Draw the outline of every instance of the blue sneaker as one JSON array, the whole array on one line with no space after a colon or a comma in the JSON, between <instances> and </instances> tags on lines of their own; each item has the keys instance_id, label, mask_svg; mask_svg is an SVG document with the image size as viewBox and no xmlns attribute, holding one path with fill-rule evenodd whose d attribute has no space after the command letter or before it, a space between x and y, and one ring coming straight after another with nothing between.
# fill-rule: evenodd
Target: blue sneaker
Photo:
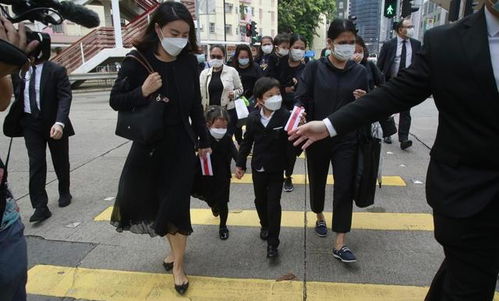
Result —
<instances>
[{"instance_id":1,"label":"blue sneaker","mask_svg":"<svg viewBox=\"0 0 499 301\"><path fill-rule=\"evenodd\" d=\"M325 221L317 221L316 224L315 229L315 233L320 237L326 237L327 235L327 226Z\"/></svg>"},{"instance_id":2,"label":"blue sneaker","mask_svg":"<svg viewBox=\"0 0 499 301\"><path fill-rule=\"evenodd\" d=\"M339 250L337 250L333 248L333 256L338 259L345 263L351 263L356 262L356 258L352 251L346 246L344 246Z\"/></svg>"}]
</instances>

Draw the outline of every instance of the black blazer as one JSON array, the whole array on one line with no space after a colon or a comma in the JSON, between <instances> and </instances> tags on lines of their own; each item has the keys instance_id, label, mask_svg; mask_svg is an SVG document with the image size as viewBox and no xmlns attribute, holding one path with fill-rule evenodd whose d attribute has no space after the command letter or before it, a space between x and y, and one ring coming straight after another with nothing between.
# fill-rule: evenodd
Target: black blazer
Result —
<instances>
[{"instance_id":1,"label":"black blazer","mask_svg":"<svg viewBox=\"0 0 499 301\"><path fill-rule=\"evenodd\" d=\"M211 160L213 171L216 178L232 178L231 169L231 162L232 160L236 161L237 159L238 152L230 135L225 135L222 139L218 141L209 134L209 139L211 150L212 148Z\"/></svg>"},{"instance_id":2,"label":"black blazer","mask_svg":"<svg viewBox=\"0 0 499 301\"><path fill-rule=\"evenodd\" d=\"M179 96L180 112L184 127L195 145L200 148L205 148L209 147L208 134L202 106L201 105L201 96L199 86L198 63L196 58L191 54L185 53L177 57L177 64L183 68L177 68L175 83L179 92ZM149 100L143 97L141 87L143 83L149 75L145 68L140 63L133 59L125 57L117 79L111 91L110 100L110 106L117 111L124 111L131 110L135 107L145 105ZM153 51L143 54L152 63ZM125 92L122 82L126 78L130 81ZM135 49L129 53L138 56Z\"/></svg>"},{"instance_id":3,"label":"black blazer","mask_svg":"<svg viewBox=\"0 0 499 301\"><path fill-rule=\"evenodd\" d=\"M251 165L253 170L259 170L263 167L266 172L282 172L287 168L290 156L296 156L301 152L288 141L288 136L284 129L291 112L282 107L280 110L276 111L265 128L260 120L261 120L260 110L256 110L250 113L247 120L246 129L243 141L240 147L239 154L237 162L237 166L246 170L246 160L253 147L253 155Z\"/></svg>"},{"instance_id":4,"label":"black blazer","mask_svg":"<svg viewBox=\"0 0 499 301\"><path fill-rule=\"evenodd\" d=\"M392 74L392 67L394 63L396 55L397 47L397 37L385 42L381 48L377 63L378 67L383 73L385 76L386 81L387 81L398 74ZM412 51L411 65L415 62L415 57L417 53L421 51L421 42L417 40L411 38L410 40Z\"/></svg>"},{"instance_id":5,"label":"black blazer","mask_svg":"<svg viewBox=\"0 0 499 301\"><path fill-rule=\"evenodd\" d=\"M427 178L427 196L429 204L439 213L455 217L466 217L477 213L492 201L496 201L499 193L499 92L495 80L492 67L484 9L454 24L438 27L426 32L422 52L417 55L414 64L380 88L376 89L358 101L351 103L328 117L338 133L348 132L366 123L394 113L404 111L422 102L433 94L435 103L439 111L439 122L436 139L431 152L431 160Z\"/></svg>"},{"instance_id":6,"label":"black blazer","mask_svg":"<svg viewBox=\"0 0 499 301\"><path fill-rule=\"evenodd\" d=\"M48 61L44 63L41 76L40 93L40 110L44 133L49 136L51 127L57 122L65 124L63 133L63 137L75 135L73 127L69 118L69 114L72 100L72 92L66 69L64 67L52 62ZM11 137L23 137L23 131L21 123L24 113L24 81L20 80L16 86L15 93L15 101L12 105L9 112L4 121L4 135Z\"/></svg>"}]
</instances>

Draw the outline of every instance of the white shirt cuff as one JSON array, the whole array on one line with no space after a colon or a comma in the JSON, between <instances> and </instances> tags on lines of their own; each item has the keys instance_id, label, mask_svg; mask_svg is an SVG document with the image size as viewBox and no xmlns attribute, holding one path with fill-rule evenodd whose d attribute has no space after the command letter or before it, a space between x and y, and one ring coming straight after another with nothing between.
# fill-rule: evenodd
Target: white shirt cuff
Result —
<instances>
[{"instance_id":1,"label":"white shirt cuff","mask_svg":"<svg viewBox=\"0 0 499 301\"><path fill-rule=\"evenodd\" d=\"M59 125L64 129L65 128L65 124L60 122L57 122L54 124Z\"/></svg>"},{"instance_id":2,"label":"white shirt cuff","mask_svg":"<svg viewBox=\"0 0 499 301\"><path fill-rule=\"evenodd\" d=\"M331 138L337 135L337 133L331 122L328 118L324 118L326 119L323 119L324 124L325 124Z\"/></svg>"}]
</instances>

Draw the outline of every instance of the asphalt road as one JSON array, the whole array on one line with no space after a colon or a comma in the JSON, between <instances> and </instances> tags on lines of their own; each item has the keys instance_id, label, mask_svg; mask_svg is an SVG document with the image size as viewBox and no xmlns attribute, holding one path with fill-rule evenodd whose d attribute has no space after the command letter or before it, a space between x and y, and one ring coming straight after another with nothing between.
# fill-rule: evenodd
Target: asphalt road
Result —
<instances>
[{"instance_id":1,"label":"asphalt road","mask_svg":"<svg viewBox=\"0 0 499 301\"><path fill-rule=\"evenodd\" d=\"M358 263L346 265L335 260L332 255L333 234L319 239L307 225L314 222L313 215L303 213L309 210L307 185L297 185L293 193L284 193L281 202L285 213L283 221L290 225L282 228L279 260L271 263L265 257L266 251L265 244L258 237L257 221L246 217L254 213L253 189L251 184L232 183L229 221L230 239L220 242L215 218L206 217L207 204L193 198L191 208L199 209L193 218L194 233L189 239L185 266L191 279L192 286L185 300L316 300L326 297L337 300L421 300L443 258L442 250L433 237L430 208L425 201L424 188L426 168L437 125L437 113L431 98L413 110L412 137L415 145L407 151L401 151L397 144L383 146L383 175L399 177L404 185L393 185L389 180L377 193L375 205L366 209L355 208L354 229L347 237L347 244L358 257ZM30 277L28 285L29 300L167 300L182 299L174 294L171 283L171 277L164 272L161 263L167 252L167 246L163 239L117 232L108 224L105 211L112 207L121 170L131 144L114 135L116 114L108 105L108 92L75 94L70 115L77 134L70 139L71 185L74 198L72 205L62 209L57 207L57 183L48 154L49 170L47 185L53 217L42 224L32 225L27 222L32 211L28 195L28 167L26 150L22 139L14 139L10 170L10 185L19 202L28 240ZM333 185L328 185L325 210L331 213ZM298 159L295 170L296 175L306 175L305 160ZM9 139L0 137L0 154L5 157ZM275 282L279 277L290 274L293 281ZM72 276L70 281L60 275ZM0 113L0 121L5 117L5 113Z\"/></svg>"}]
</instances>

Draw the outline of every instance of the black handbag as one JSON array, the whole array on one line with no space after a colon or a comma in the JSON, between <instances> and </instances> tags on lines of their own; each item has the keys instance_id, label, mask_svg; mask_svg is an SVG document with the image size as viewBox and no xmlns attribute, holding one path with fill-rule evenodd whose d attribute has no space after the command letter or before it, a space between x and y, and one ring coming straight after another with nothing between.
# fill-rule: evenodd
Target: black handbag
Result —
<instances>
[{"instance_id":1,"label":"black handbag","mask_svg":"<svg viewBox=\"0 0 499 301\"><path fill-rule=\"evenodd\" d=\"M151 145L155 144L161 140L164 134L164 116L165 106L168 99L159 93L157 93L150 96L148 104L143 106L135 107L131 110L127 111L119 111L118 114L117 124L115 134L119 136L142 144ZM150 73L148 74L154 73L154 70L145 57L138 51L140 58L132 54L126 56L136 60Z\"/></svg>"}]
</instances>

